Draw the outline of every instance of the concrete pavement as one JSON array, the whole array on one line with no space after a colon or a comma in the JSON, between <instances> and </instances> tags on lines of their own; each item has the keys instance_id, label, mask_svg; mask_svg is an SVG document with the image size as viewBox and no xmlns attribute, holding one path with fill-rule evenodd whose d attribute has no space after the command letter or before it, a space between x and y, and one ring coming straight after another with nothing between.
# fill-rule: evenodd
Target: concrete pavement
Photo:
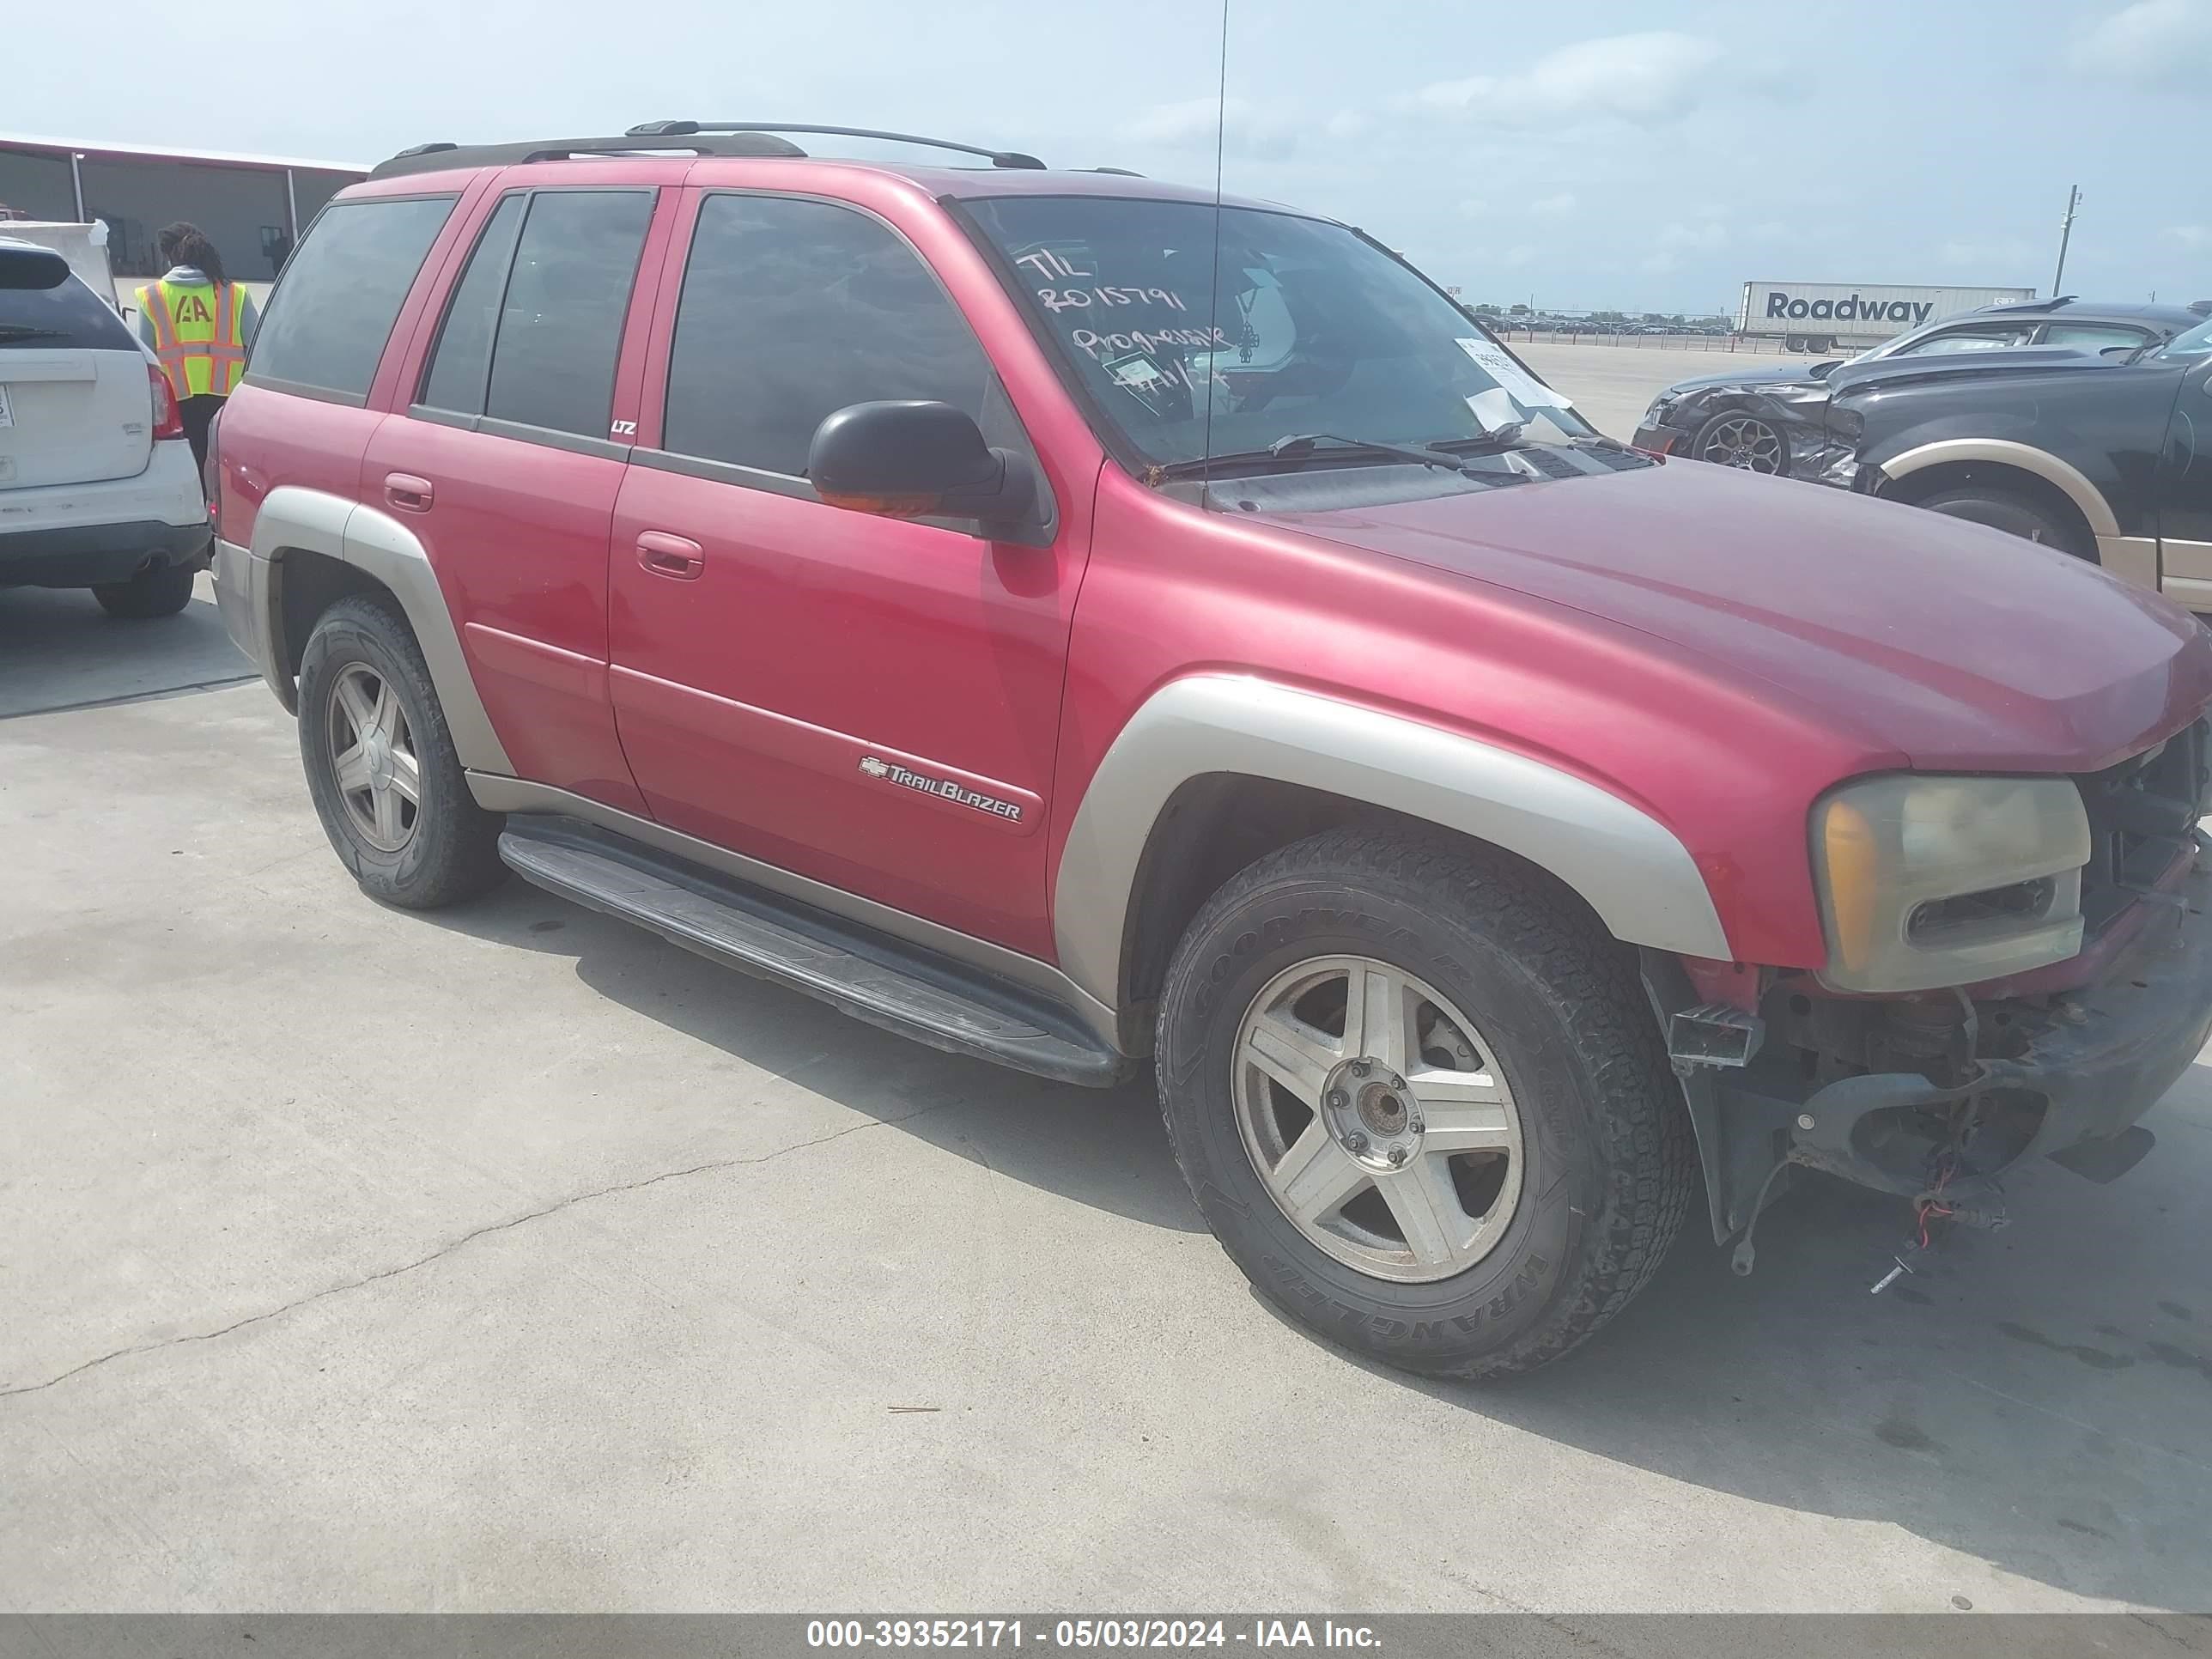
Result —
<instances>
[{"instance_id":1,"label":"concrete pavement","mask_svg":"<svg viewBox=\"0 0 2212 1659\"><path fill-rule=\"evenodd\" d=\"M211 688L253 678L253 671L233 647L212 603L207 576L198 581L203 600L176 617L128 623L107 617L87 590L0 589L0 718L106 700Z\"/></svg>"},{"instance_id":2,"label":"concrete pavement","mask_svg":"<svg viewBox=\"0 0 2212 1659\"><path fill-rule=\"evenodd\" d=\"M1670 349L1652 346L1547 343L1515 341L1511 349L1575 401L1577 408L1604 433L1625 441L1632 438L1639 418L1658 392L1680 380L1727 373L1733 365L1762 365L1781 360L1779 354Z\"/></svg>"},{"instance_id":3,"label":"concrete pavement","mask_svg":"<svg viewBox=\"0 0 2212 1659\"><path fill-rule=\"evenodd\" d=\"M1894 1206L1813 1186L1766 1218L1752 1279L1692 1231L1644 1299L1575 1360L1508 1387L1440 1387L1361 1365L1273 1316L1199 1228L1144 1088L1103 1096L1030 1080L903 1042L519 884L436 918L381 908L358 894L327 849L301 781L293 725L258 684L161 696L152 653L171 650L178 687L244 671L196 650L215 621L204 600L174 627L86 622L61 649L62 599L0 592L0 692L14 708L94 703L0 722L0 1607L18 1610L1340 1607L1372 1610L2060 1609L2212 1605L2212 1287L2202 1197L2212 1180L2212 1073L2200 1065L2151 1116L2158 1152L2110 1188L2049 1169L2018 1184L2009 1232L1960 1238L1933 1276L1868 1296L1900 1231Z\"/></svg>"}]
</instances>

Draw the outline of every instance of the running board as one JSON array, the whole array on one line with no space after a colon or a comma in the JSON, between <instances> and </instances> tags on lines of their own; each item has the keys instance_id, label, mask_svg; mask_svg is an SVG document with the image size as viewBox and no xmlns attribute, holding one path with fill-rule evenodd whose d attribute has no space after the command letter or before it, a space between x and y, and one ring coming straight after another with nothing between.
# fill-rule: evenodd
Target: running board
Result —
<instances>
[{"instance_id":1,"label":"running board","mask_svg":"<svg viewBox=\"0 0 2212 1659\"><path fill-rule=\"evenodd\" d=\"M1133 1063L1106 1048L1070 1013L1028 992L887 936L872 933L571 819L510 814L498 846L503 861L525 879L562 897L647 929L714 961L801 991L870 1024L945 1051L978 1057L1048 1079L1091 1086L1110 1086L1132 1074Z\"/></svg>"}]
</instances>

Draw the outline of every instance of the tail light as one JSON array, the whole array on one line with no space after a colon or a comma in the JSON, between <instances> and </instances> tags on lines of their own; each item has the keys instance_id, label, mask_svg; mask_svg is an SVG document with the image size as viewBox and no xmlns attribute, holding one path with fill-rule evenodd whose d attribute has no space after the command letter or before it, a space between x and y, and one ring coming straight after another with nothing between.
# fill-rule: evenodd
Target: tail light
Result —
<instances>
[{"instance_id":1,"label":"tail light","mask_svg":"<svg viewBox=\"0 0 2212 1659\"><path fill-rule=\"evenodd\" d=\"M178 404L165 372L158 364L149 363L147 367L152 393L154 424L152 436L156 441L182 440L185 435Z\"/></svg>"}]
</instances>

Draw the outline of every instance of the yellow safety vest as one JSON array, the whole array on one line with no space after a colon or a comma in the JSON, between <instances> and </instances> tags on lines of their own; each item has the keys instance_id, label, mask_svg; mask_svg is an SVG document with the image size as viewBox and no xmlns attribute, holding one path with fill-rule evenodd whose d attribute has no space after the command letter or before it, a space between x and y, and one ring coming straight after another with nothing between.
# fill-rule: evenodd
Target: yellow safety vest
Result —
<instances>
[{"instance_id":1,"label":"yellow safety vest","mask_svg":"<svg viewBox=\"0 0 2212 1659\"><path fill-rule=\"evenodd\" d=\"M137 302L154 329L156 353L178 398L211 394L226 397L237 385L245 368L246 349L240 337L246 292L236 284L177 284L161 281L136 289Z\"/></svg>"}]
</instances>

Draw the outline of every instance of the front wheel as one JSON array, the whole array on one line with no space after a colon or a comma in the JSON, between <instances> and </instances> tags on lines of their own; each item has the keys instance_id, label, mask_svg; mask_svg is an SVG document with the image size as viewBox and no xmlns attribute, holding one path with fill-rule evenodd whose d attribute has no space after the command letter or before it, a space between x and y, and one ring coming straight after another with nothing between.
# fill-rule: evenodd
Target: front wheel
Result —
<instances>
[{"instance_id":1,"label":"front wheel","mask_svg":"<svg viewBox=\"0 0 2212 1659\"><path fill-rule=\"evenodd\" d=\"M1689 450L1692 459L1771 476L1786 475L1788 469L1788 446L1783 434L1772 423L1740 410L1727 410L1715 416L1700 426Z\"/></svg>"},{"instance_id":2,"label":"front wheel","mask_svg":"<svg viewBox=\"0 0 2212 1659\"><path fill-rule=\"evenodd\" d=\"M1940 491L1917 503L1926 509L1998 530L2086 559L2094 558L2094 544L2084 546L2081 536L2035 501L2000 488L1974 485Z\"/></svg>"},{"instance_id":3,"label":"front wheel","mask_svg":"<svg viewBox=\"0 0 2212 1659\"><path fill-rule=\"evenodd\" d=\"M1577 906L1521 866L1451 842L1390 832L1330 831L1261 860L1214 895L1179 945L1162 997L1156 1046L1162 1106L1180 1168L1224 1249L1262 1293L1319 1333L1409 1370L1472 1378L1527 1370L1568 1352L1613 1317L1649 1279L1679 1228L1697 1182L1687 1119L1629 955Z\"/></svg>"}]
</instances>

